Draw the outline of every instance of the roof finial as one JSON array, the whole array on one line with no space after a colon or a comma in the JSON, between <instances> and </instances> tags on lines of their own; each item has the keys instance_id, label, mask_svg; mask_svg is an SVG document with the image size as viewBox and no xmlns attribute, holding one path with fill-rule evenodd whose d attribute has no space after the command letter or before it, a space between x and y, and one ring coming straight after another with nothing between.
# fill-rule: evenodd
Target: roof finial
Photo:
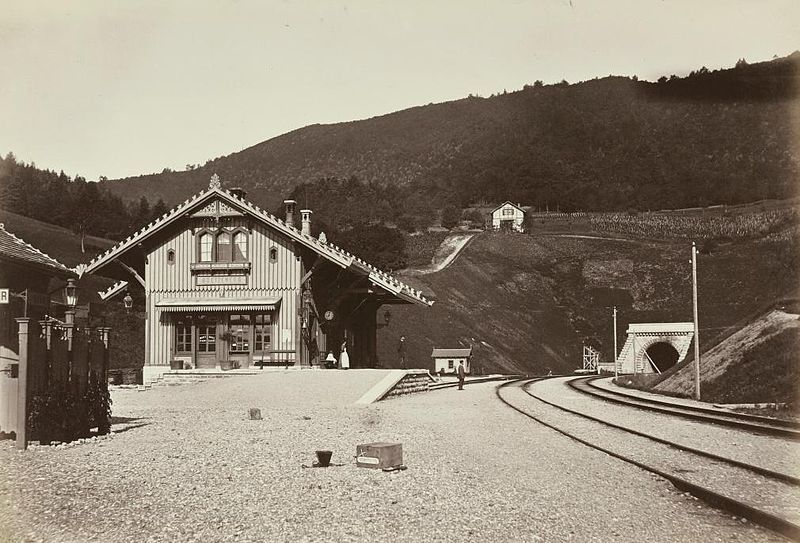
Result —
<instances>
[{"instance_id":1,"label":"roof finial","mask_svg":"<svg viewBox=\"0 0 800 543\"><path fill-rule=\"evenodd\" d=\"M209 184L209 189L217 189L221 188L221 184L219 176L215 173L214 173L211 178Z\"/></svg>"}]
</instances>

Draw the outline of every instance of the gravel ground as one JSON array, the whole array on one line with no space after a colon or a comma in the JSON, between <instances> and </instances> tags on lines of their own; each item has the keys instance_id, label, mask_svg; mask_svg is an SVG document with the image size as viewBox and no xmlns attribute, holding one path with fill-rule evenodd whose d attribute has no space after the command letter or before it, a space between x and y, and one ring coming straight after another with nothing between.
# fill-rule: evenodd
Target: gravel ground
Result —
<instances>
[{"instance_id":1,"label":"gravel ground","mask_svg":"<svg viewBox=\"0 0 800 543\"><path fill-rule=\"evenodd\" d=\"M40 447L17 453L9 442L0 444L0 533L9 541L453 541L776 541L777 536L708 507L678 491L663 480L557 434L510 410L494 398L495 383L469 385L464 391L449 389L394 399L360 408L352 404L380 375L355 372L280 372L143 391L114 391L115 434L109 438L67 447ZM356 467L353 462L356 444L377 441L401 441L407 470L389 473ZM308 470L316 449L333 449L335 467ZM247 407L260 407L265 420L248 421Z\"/></svg>"},{"instance_id":2,"label":"gravel ground","mask_svg":"<svg viewBox=\"0 0 800 543\"><path fill-rule=\"evenodd\" d=\"M534 385L530 390L543 398L601 419L701 450L772 470L800 477L800 443L790 439L748 432L730 427L699 422L667 414L632 408L597 399L564 386L561 379L544 381ZM684 400L684 404L691 402Z\"/></svg>"},{"instance_id":3,"label":"gravel ground","mask_svg":"<svg viewBox=\"0 0 800 543\"><path fill-rule=\"evenodd\" d=\"M800 487L769 479L746 470L679 450L624 431L604 426L598 423L560 410L531 398L518 388L508 391L509 400L525 405L525 410L541 419L594 444L716 491L796 523L800 522ZM646 417L636 421L641 411L628 409L625 417L620 416L618 406L584 395L567 386L567 379L553 379L532 384L529 389L538 396L559 405L650 434L654 434ZM713 433L713 437L704 436L704 448L726 457L733 446ZM669 440L670 428L680 429L690 421L668 416L659 429L659 434ZM735 438L738 444L754 436L740 432ZM703 427L695 431L702 435ZM608 413L606 407L613 408Z\"/></svg>"}]
</instances>

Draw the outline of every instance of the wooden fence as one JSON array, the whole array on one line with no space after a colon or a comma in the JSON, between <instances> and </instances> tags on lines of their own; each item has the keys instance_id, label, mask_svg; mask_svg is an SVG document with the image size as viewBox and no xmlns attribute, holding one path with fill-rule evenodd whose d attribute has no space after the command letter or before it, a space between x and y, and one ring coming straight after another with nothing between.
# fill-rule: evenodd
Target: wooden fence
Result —
<instances>
[{"instance_id":1,"label":"wooden fence","mask_svg":"<svg viewBox=\"0 0 800 543\"><path fill-rule=\"evenodd\" d=\"M0 378L0 430L4 433L16 433L16 448L25 449L30 438L30 413L35 399L45 398L52 390L68 391L77 404L90 402L96 394L90 387L102 387L107 398L109 327L78 327L68 318L66 323L50 318L38 321L24 317L17 319L19 339L18 352L18 364L12 364ZM80 405L85 413L95 407L88 405Z\"/></svg>"}]
</instances>

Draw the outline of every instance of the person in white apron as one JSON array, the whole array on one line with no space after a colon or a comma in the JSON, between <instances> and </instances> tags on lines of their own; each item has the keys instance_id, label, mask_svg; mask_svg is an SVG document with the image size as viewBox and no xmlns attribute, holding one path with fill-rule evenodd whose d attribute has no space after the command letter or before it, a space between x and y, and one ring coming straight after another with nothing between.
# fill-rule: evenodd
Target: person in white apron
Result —
<instances>
[{"instance_id":1,"label":"person in white apron","mask_svg":"<svg viewBox=\"0 0 800 543\"><path fill-rule=\"evenodd\" d=\"M349 369L349 356L347 352L347 343L348 342L344 341L341 347L341 352L339 360L339 365L340 369Z\"/></svg>"}]
</instances>

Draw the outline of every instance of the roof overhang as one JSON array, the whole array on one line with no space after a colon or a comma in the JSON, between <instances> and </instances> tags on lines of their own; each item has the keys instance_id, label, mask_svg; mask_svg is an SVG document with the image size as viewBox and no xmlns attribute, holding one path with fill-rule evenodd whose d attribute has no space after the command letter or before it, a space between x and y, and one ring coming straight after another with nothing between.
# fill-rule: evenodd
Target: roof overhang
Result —
<instances>
[{"instance_id":1,"label":"roof overhang","mask_svg":"<svg viewBox=\"0 0 800 543\"><path fill-rule=\"evenodd\" d=\"M281 296L275 297L247 298L220 298L164 299L156 302L155 307L164 312L216 312L239 311L275 311L281 300Z\"/></svg>"},{"instance_id":2,"label":"roof overhang","mask_svg":"<svg viewBox=\"0 0 800 543\"><path fill-rule=\"evenodd\" d=\"M193 196L174 208L170 211L115 246L94 258L85 268L84 273L94 273L141 245L144 241L170 225L185 217L191 212L214 198L219 198L237 210L256 219L282 233L295 242L304 246L342 268L364 275L402 301L430 307L433 302L425 298L421 292L399 281L395 278L336 246L303 233L251 203L228 191L222 189L217 185Z\"/></svg>"}]
</instances>

